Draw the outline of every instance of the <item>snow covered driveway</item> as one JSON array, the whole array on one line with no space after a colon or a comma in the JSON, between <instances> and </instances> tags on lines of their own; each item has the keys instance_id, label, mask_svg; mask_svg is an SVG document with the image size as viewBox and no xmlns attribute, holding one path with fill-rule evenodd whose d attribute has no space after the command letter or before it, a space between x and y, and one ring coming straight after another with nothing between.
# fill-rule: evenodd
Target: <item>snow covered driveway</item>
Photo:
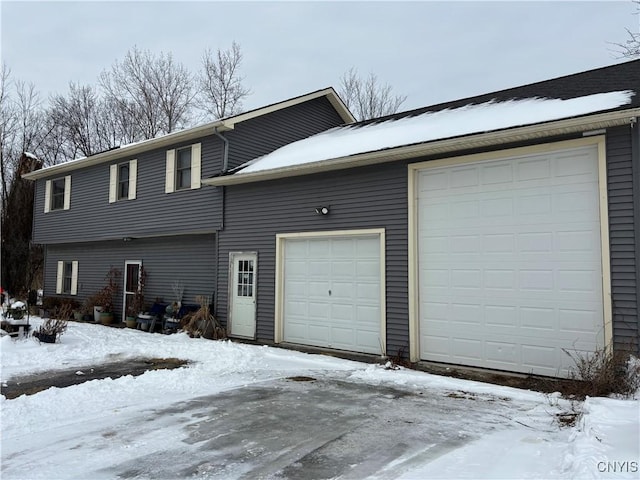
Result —
<instances>
[{"instance_id":1,"label":"snow covered driveway","mask_svg":"<svg viewBox=\"0 0 640 480\"><path fill-rule=\"evenodd\" d=\"M19 478L29 468L29 478L56 478L56 462L61 460L64 478L311 478L393 478L493 431L510 428L513 417L534 406L491 395L476 395L460 391L448 392L355 383L332 375L317 375L313 381L299 381L283 378L184 401L160 403L146 409L101 412L88 422L44 428L40 442L31 437L27 443L19 440L3 446L3 478Z\"/></svg>"},{"instance_id":2,"label":"snow covered driveway","mask_svg":"<svg viewBox=\"0 0 640 480\"><path fill-rule=\"evenodd\" d=\"M60 344L44 345L29 339L14 341L7 337L0 339L3 381L30 373L54 369L78 368L79 377L89 365L141 357L178 357L193 362L186 368L150 371L142 375L90 381L64 388L54 388L9 400L0 395L2 430L2 478L7 479L45 479L304 478L408 478L637 478L638 426L638 401L591 399L584 403L588 414L576 428L561 428L555 418L557 413L583 407L558 398L512 388L436 376L409 370L388 370L384 367L280 349L188 338L182 334L168 336L71 322Z\"/></svg>"}]
</instances>

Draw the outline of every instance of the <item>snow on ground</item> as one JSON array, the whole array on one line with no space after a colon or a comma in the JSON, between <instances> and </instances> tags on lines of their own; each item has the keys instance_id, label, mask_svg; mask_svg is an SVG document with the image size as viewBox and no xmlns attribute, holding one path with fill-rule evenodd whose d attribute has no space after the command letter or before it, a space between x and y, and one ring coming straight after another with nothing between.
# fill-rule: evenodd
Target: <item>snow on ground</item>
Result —
<instances>
[{"instance_id":1,"label":"snow on ground","mask_svg":"<svg viewBox=\"0 0 640 480\"><path fill-rule=\"evenodd\" d=\"M629 103L635 93L630 91L621 91L596 94L564 100L560 99L534 98L501 102L490 102L434 112L399 119L361 125L338 127L284 146L267 155L248 162L236 175L288 167L396 147L519 126L529 125L613 109Z\"/></svg>"},{"instance_id":2,"label":"snow on ground","mask_svg":"<svg viewBox=\"0 0 640 480\"><path fill-rule=\"evenodd\" d=\"M451 393L473 397L506 399L515 415L503 421L508 428L495 429L472 441L456 446L436 457L428 455L412 459L410 470L395 470L402 458L385 465L375 478L639 478L639 400L589 398L583 403L563 400L556 394L548 395L506 387L433 375L405 369L388 370L377 364L366 364L320 355L312 355L277 348L191 338L184 334L164 335L71 322L58 344L40 344L32 338L14 340L8 337L0 338L1 378L3 383L13 377L49 370L78 368L78 374L92 365L135 357L176 357L194 362L186 368L148 372L138 377L127 376L116 379L94 380L66 388L51 388L36 394L9 400L0 395L2 438L2 477L7 478L79 478L87 455L86 444L95 440L88 435L90 425L94 436L96 424L124 421L173 404L293 375L312 375L369 385L435 393L445 402ZM46 454L55 444L61 431L72 432L81 448L66 448L52 457ZM585 411L574 427L560 427L554 417L558 412ZM17 468L13 459L26 446L34 448L26 469ZM177 427L163 427L161 440L180 437ZM117 462L122 453L102 451L101 463ZM42 320L32 317L32 323L37 326Z\"/></svg>"}]
</instances>

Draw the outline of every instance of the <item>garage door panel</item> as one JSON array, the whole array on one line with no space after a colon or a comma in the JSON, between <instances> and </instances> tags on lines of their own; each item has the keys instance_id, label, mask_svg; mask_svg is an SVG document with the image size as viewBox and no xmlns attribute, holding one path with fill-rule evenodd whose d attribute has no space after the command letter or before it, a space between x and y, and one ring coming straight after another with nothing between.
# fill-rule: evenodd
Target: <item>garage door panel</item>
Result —
<instances>
[{"instance_id":1,"label":"garage door panel","mask_svg":"<svg viewBox=\"0 0 640 480\"><path fill-rule=\"evenodd\" d=\"M289 239L285 240L284 281L284 341L369 353L380 353L381 309L381 297L380 237L376 235L351 235L342 237L324 237L300 239ZM290 298L307 303L307 318L291 317L292 311L288 307ZM305 330L297 329L295 335L290 328L291 320L308 325ZM291 282L287 267L290 263L297 266L305 264L305 268L296 268L293 274L296 282ZM300 296L306 291L306 298Z\"/></svg>"},{"instance_id":2,"label":"garage door panel","mask_svg":"<svg viewBox=\"0 0 640 480\"><path fill-rule=\"evenodd\" d=\"M596 348L603 345L602 272L600 242L598 170L596 149L590 147L527 157L488 161L471 165L426 169L418 173L418 266L421 356L426 359L512 370L554 375L548 361L560 369L562 349L578 343Z\"/></svg>"}]
</instances>

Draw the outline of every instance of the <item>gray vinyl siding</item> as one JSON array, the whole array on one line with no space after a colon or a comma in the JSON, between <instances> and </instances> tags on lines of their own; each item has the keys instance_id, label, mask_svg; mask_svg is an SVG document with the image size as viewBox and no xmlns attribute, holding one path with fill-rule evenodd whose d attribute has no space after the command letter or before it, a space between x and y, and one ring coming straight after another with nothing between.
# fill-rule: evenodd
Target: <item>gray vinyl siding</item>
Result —
<instances>
[{"instance_id":1,"label":"gray vinyl siding","mask_svg":"<svg viewBox=\"0 0 640 480\"><path fill-rule=\"evenodd\" d=\"M637 145L632 149L632 136L638 133L627 126L608 130L607 139L607 166L608 188L610 252L612 301L614 347L621 349L633 348L638 352L638 287L638 263L637 258L640 224L639 219L638 202L640 193L638 180L640 165L638 157Z\"/></svg>"},{"instance_id":2,"label":"gray vinyl siding","mask_svg":"<svg viewBox=\"0 0 640 480\"><path fill-rule=\"evenodd\" d=\"M47 244L83 241L97 241L132 237L136 238L192 232L213 232L219 225L221 216L220 203L220 190L207 187L165 194L166 147L143 153L137 156L81 169L71 172L71 196L70 209L44 213L45 180L38 180L36 185L34 223L34 242ZM137 158L137 190L136 199L109 203L110 164L128 161ZM213 137L207 137L200 140L171 146L176 148L201 142L202 177L208 177L219 171L222 164L222 141Z\"/></svg>"},{"instance_id":3,"label":"gray vinyl siding","mask_svg":"<svg viewBox=\"0 0 640 480\"><path fill-rule=\"evenodd\" d=\"M225 323L227 314L229 251L258 251L257 339L273 340L275 288L275 233L373 228L386 228L386 284L387 354L394 355L402 348L408 351L408 252L407 163L399 162L336 172L258 183L226 187L227 208L225 229L220 232L218 267L220 272L218 293L217 316ZM634 209L634 189L640 186L638 150L634 150L636 170L632 169L631 128L621 127L607 131L607 161L614 341L616 349L638 343L638 265L636 261L636 242L640 241L638 211ZM314 209L319 206L330 206L331 214L325 217L315 214ZM633 171L639 176L633 187Z\"/></svg>"},{"instance_id":4,"label":"gray vinyl siding","mask_svg":"<svg viewBox=\"0 0 640 480\"><path fill-rule=\"evenodd\" d=\"M200 139L152 150L133 157L124 157L115 161L71 172L71 209L44 213L45 179L36 181L33 242L45 244L120 239L124 237L146 238L158 235L213 232L220 228L222 189L203 186L194 190L188 189L166 194L165 187L166 152L169 148L177 148L201 142L201 177L206 178L220 173L223 165L223 142L215 134ZM238 123L232 131L223 132L229 142L229 164L230 168L270 152L284 145L338 125L344 122L325 96ZM124 200L109 204L109 191L110 165L127 161L137 158L137 194L135 200Z\"/></svg>"},{"instance_id":5,"label":"gray vinyl siding","mask_svg":"<svg viewBox=\"0 0 640 480\"><path fill-rule=\"evenodd\" d=\"M394 356L401 347L408 351L408 325L407 192L407 164L396 163L333 173L236 186L227 188L226 199L227 204L225 229L219 233L219 271L217 317L227 323L229 253L236 251L258 251L257 339L274 340L275 266L275 233L384 228L386 239L386 289L387 353ZM314 210L319 206L330 206L329 216L317 215Z\"/></svg>"},{"instance_id":6,"label":"gray vinyl siding","mask_svg":"<svg viewBox=\"0 0 640 480\"><path fill-rule=\"evenodd\" d=\"M176 281L181 281L184 286L184 303L195 303L195 297L199 295L214 296L216 269L214 235L187 235L141 240L134 240L129 242L115 241L51 245L46 248L44 287L44 295L74 298L81 302L104 286L105 277L111 266L116 266L123 273L125 260L141 260L147 273L147 280L145 290L145 301L150 304L158 297L168 301L173 301L172 284ZM57 261L78 261L78 296L55 295L56 283ZM122 312L122 284L117 296L116 310L119 320Z\"/></svg>"},{"instance_id":7,"label":"gray vinyl siding","mask_svg":"<svg viewBox=\"0 0 640 480\"><path fill-rule=\"evenodd\" d=\"M230 141L229 162L229 169L233 168L273 151L289 143L302 139L344 123L329 101L326 97L320 97L304 103L292 106L255 119L237 124L233 130L223 133Z\"/></svg>"}]
</instances>

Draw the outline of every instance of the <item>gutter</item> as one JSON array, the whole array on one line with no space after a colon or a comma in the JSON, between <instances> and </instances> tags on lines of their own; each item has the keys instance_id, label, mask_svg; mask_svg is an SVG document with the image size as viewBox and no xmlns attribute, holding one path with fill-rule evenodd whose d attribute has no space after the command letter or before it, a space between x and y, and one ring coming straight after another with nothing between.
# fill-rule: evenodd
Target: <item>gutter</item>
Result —
<instances>
[{"instance_id":1,"label":"gutter","mask_svg":"<svg viewBox=\"0 0 640 480\"><path fill-rule=\"evenodd\" d=\"M488 132L484 132L451 138L389 148L303 164L242 174L241 172L202 180L202 185L218 186L243 184L352 168L383 163L477 148L482 148L504 144L564 135L630 124L640 115L640 108L596 114Z\"/></svg>"},{"instance_id":2,"label":"gutter","mask_svg":"<svg viewBox=\"0 0 640 480\"><path fill-rule=\"evenodd\" d=\"M23 175L22 178L29 180L36 180L74 171L78 169L97 165L118 159L129 158L152 149L167 147L180 142L194 140L210 134L212 128L218 132L222 132L234 129L236 124L312 100L321 97L326 97L336 110L345 123L354 123L354 118L332 87L323 89L259 108L230 117L165 135L157 138L146 140L116 148L87 157L73 160Z\"/></svg>"}]
</instances>

